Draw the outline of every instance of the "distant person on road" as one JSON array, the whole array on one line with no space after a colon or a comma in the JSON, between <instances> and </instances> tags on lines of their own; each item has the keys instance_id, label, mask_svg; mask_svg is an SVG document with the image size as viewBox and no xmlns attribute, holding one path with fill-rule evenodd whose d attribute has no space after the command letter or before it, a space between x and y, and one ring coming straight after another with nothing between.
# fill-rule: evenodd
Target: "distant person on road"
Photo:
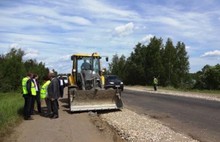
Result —
<instances>
[{"instance_id":1,"label":"distant person on road","mask_svg":"<svg viewBox=\"0 0 220 142\"><path fill-rule=\"evenodd\" d=\"M39 115L41 112L41 108L40 93L40 88L38 80L38 76L39 75L35 74L33 76L33 81L35 86L36 92L36 96L33 96L31 110L31 114L34 114L35 112L34 107L35 109L35 100L37 103L37 108Z\"/></svg>"},{"instance_id":2,"label":"distant person on road","mask_svg":"<svg viewBox=\"0 0 220 142\"><path fill-rule=\"evenodd\" d=\"M55 119L59 117L58 110L59 105L58 104L58 99L60 96L60 89L59 80L52 71L50 74L49 72L49 75L51 82L48 87L48 96L50 100L52 107L52 116L51 114L50 118L54 118Z\"/></svg>"},{"instance_id":3,"label":"distant person on road","mask_svg":"<svg viewBox=\"0 0 220 142\"><path fill-rule=\"evenodd\" d=\"M51 82L48 76L46 76L43 78L44 82L41 88L40 93L41 99L44 99L47 107L47 111L45 116L46 116L50 117L48 116L52 115L52 109L51 102L48 96L48 87Z\"/></svg>"},{"instance_id":4,"label":"distant person on road","mask_svg":"<svg viewBox=\"0 0 220 142\"><path fill-rule=\"evenodd\" d=\"M32 96L31 91L32 91L30 86L31 84L31 79L33 75L32 73L28 73L27 76L22 79L22 90L24 101L24 105L23 112L24 120L31 120L33 119L30 114L31 104L31 97L32 99L31 94Z\"/></svg>"},{"instance_id":5,"label":"distant person on road","mask_svg":"<svg viewBox=\"0 0 220 142\"><path fill-rule=\"evenodd\" d=\"M85 58L84 61L82 65L81 66L81 70L91 70L91 64L89 63L88 62Z\"/></svg>"},{"instance_id":6,"label":"distant person on road","mask_svg":"<svg viewBox=\"0 0 220 142\"><path fill-rule=\"evenodd\" d=\"M155 77L154 76L153 83L154 87L154 91L157 91L158 79Z\"/></svg>"}]
</instances>

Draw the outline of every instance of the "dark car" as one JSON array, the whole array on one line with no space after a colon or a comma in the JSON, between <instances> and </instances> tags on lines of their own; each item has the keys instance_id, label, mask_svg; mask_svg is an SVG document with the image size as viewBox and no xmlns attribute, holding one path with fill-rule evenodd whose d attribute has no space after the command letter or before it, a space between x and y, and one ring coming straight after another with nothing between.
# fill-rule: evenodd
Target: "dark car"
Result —
<instances>
[{"instance_id":1,"label":"dark car","mask_svg":"<svg viewBox=\"0 0 220 142\"><path fill-rule=\"evenodd\" d=\"M124 85L120 78L116 75L106 75L105 78L105 89L111 88L115 89L118 88L122 90L123 92L124 86Z\"/></svg>"}]
</instances>

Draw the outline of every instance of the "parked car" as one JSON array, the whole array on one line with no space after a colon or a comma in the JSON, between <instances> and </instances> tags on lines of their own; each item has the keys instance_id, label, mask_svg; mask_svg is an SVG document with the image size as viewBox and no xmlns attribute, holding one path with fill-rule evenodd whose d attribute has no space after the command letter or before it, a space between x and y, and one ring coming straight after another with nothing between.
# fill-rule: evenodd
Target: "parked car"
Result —
<instances>
[{"instance_id":1,"label":"parked car","mask_svg":"<svg viewBox=\"0 0 220 142\"><path fill-rule=\"evenodd\" d=\"M123 81L116 75L106 75L105 78L105 89L111 88L116 89L117 87L123 91L124 87Z\"/></svg>"}]
</instances>

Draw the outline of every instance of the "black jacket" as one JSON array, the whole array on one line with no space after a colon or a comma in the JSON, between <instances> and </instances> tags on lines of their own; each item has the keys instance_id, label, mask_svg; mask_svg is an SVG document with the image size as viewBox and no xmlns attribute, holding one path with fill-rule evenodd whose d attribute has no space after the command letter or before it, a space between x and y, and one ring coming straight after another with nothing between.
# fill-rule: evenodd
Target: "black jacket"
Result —
<instances>
[{"instance_id":1,"label":"black jacket","mask_svg":"<svg viewBox=\"0 0 220 142\"><path fill-rule=\"evenodd\" d=\"M30 78L27 82L27 87L26 85L27 89L28 95L32 95L31 90L31 84L33 80L31 79Z\"/></svg>"},{"instance_id":2,"label":"black jacket","mask_svg":"<svg viewBox=\"0 0 220 142\"><path fill-rule=\"evenodd\" d=\"M52 79L51 82L48 87L48 96L49 98L58 99L60 96L60 90L59 79L57 79L56 77Z\"/></svg>"}]
</instances>

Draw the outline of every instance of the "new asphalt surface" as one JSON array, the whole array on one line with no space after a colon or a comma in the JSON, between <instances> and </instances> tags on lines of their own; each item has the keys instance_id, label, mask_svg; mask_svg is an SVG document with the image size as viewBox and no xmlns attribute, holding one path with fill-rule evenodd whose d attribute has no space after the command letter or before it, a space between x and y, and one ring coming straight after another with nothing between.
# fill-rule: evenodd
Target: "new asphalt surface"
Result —
<instances>
[{"instance_id":1,"label":"new asphalt surface","mask_svg":"<svg viewBox=\"0 0 220 142\"><path fill-rule=\"evenodd\" d=\"M140 114L144 115L148 115L153 118L157 119L163 123L176 131L187 134L193 138L202 142L220 142L220 102L216 101L212 101L203 99L193 98L178 96L162 94L152 93L140 91L134 91L125 89L122 95L123 101L126 107Z\"/></svg>"}]
</instances>

